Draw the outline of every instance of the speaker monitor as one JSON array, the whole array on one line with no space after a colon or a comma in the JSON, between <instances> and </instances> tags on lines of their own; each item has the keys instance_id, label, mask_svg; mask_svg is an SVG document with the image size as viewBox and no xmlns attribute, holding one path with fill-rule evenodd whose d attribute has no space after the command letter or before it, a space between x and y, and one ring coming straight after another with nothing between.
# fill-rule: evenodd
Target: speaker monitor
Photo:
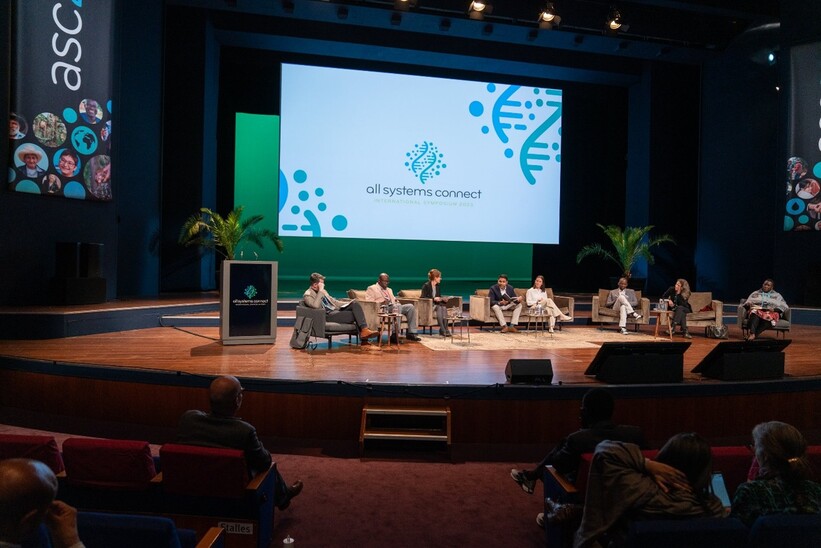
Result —
<instances>
[{"instance_id":1,"label":"speaker monitor","mask_svg":"<svg viewBox=\"0 0 821 548\"><path fill-rule=\"evenodd\" d=\"M537 385L544 384L552 384L553 374L551 359L509 359L505 369L505 374L508 382L515 384L533 384Z\"/></svg>"},{"instance_id":2,"label":"speaker monitor","mask_svg":"<svg viewBox=\"0 0 821 548\"><path fill-rule=\"evenodd\" d=\"M595 375L597 380L613 384L640 384L681 382L683 378L683 355L689 346L690 342L638 342L626 343L604 342L585 372L585 375Z\"/></svg>"},{"instance_id":3,"label":"speaker monitor","mask_svg":"<svg viewBox=\"0 0 821 548\"><path fill-rule=\"evenodd\" d=\"M778 379L783 378L784 372L785 356L782 351L790 344L792 340L762 339L757 339L753 341L728 341L718 343L692 371L706 377L732 381L745 380Z\"/></svg>"}]
</instances>

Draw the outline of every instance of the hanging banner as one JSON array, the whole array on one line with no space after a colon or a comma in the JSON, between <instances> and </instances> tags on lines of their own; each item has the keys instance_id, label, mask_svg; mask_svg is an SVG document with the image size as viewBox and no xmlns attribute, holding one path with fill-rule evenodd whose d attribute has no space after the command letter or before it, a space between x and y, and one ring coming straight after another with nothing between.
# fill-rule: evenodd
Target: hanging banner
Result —
<instances>
[{"instance_id":1,"label":"hanging banner","mask_svg":"<svg viewBox=\"0 0 821 548\"><path fill-rule=\"evenodd\" d=\"M79 199L106 201L112 200L111 160L112 58L114 0L13 0L12 22L11 111L9 115L9 188L14 191Z\"/></svg>"},{"instance_id":2,"label":"hanging banner","mask_svg":"<svg viewBox=\"0 0 821 548\"><path fill-rule=\"evenodd\" d=\"M790 153L786 164L786 208L784 222L784 231L821 231L821 42L793 47L790 51L791 66L789 148Z\"/></svg>"}]
</instances>

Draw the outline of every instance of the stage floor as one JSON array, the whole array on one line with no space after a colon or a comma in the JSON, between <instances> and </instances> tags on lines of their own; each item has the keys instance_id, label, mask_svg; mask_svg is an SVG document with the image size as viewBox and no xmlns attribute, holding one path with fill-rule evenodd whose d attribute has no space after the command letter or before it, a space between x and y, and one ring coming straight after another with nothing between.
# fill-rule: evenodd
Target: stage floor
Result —
<instances>
[{"instance_id":1,"label":"stage floor","mask_svg":"<svg viewBox=\"0 0 821 548\"><path fill-rule=\"evenodd\" d=\"M197 375L230 374L246 378L306 381L339 381L351 383L387 383L450 385L489 385L506 382L504 368L510 358L551 359L555 383L578 385L600 384L592 377L585 376L584 372L597 352L599 347L566 349L433 351L418 343L404 343L399 347L357 346L338 336L330 350L323 339L314 351L293 350L287 345L293 328L279 327L275 345L223 346L219 341L219 330L215 327L156 327L82 336L41 340L0 340L0 356L70 365L74 364L175 372ZM817 358L821 345L821 327L794 326L788 338L793 341L785 350L786 378L809 379L821 376L821 361ZM684 356L684 384L717 382L690 372L719 341L695 334ZM730 340L740 340L740 330L730 324ZM653 334L651 326L641 326L644 334ZM765 331L764 338L775 338L775 333ZM628 342L635 339L628 335L619 339ZM566 326L568 334L578 327ZM520 333L514 337L528 337L533 335ZM554 337L559 340L566 335L559 333ZM472 333L478 332L478 327L472 326ZM685 341L680 336L674 341Z\"/></svg>"}]
</instances>

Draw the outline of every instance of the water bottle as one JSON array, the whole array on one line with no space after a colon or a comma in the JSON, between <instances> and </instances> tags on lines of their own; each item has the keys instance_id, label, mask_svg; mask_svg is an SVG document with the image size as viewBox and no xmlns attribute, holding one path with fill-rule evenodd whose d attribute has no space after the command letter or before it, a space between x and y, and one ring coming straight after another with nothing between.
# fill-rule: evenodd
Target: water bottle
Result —
<instances>
[{"instance_id":1,"label":"water bottle","mask_svg":"<svg viewBox=\"0 0 821 548\"><path fill-rule=\"evenodd\" d=\"M543 308L541 304L538 304L536 308L536 314L537 316L541 316L543 313Z\"/></svg>"},{"instance_id":2,"label":"water bottle","mask_svg":"<svg viewBox=\"0 0 821 548\"><path fill-rule=\"evenodd\" d=\"M666 304L664 299L659 299L658 309L663 312L666 308Z\"/></svg>"}]
</instances>

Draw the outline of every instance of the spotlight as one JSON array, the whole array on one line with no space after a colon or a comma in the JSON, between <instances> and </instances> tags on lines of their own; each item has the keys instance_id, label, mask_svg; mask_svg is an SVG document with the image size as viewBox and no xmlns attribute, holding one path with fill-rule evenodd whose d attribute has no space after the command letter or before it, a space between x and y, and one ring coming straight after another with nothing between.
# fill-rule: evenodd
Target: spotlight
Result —
<instances>
[{"instance_id":1,"label":"spotlight","mask_svg":"<svg viewBox=\"0 0 821 548\"><path fill-rule=\"evenodd\" d=\"M550 30L559 25L561 21L561 17L557 13L553 3L552 2L548 2L540 14L538 19L539 29Z\"/></svg>"},{"instance_id":2,"label":"spotlight","mask_svg":"<svg viewBox=\"0 0 821 548\"><path fill-rule=\"evenodd\" d=\"M618 31L622 27L623 23L622 16L619 10L615 6L611 6L608 16L606 26L611 31Z\"/></svg>"},{"instance_id":3,"label":"spotlight","mask_svg":"<svg viewBox=\"0 0 821 548\"><path fill-rule=\"evenodd\" d=\"M769 52L767 56L767 60L768 64L773 65L776 63L777 58L775 52Z\"/></svg>"},{"instance_id":4,"label":"spotlight","mask_svg":"<svg viewBox=\"0 0 821 548\"><path fill-rule=\"evenodd\" d=\"M410 11L408 10L417 7L417 0L394 0L394 9L398 11Z\"/></svg>"},{"instance_id":5,"label":"spotlight","mask_svg":"<svg viewBox=\"0 0 821 548\"><path fill-rule=\"evenodd\" d=\"M469 6L468 13L469 18L477 20L483 20L485 15L491 15L494 6L487 0L472 0Z\"/></svg>"}]
</instances>

